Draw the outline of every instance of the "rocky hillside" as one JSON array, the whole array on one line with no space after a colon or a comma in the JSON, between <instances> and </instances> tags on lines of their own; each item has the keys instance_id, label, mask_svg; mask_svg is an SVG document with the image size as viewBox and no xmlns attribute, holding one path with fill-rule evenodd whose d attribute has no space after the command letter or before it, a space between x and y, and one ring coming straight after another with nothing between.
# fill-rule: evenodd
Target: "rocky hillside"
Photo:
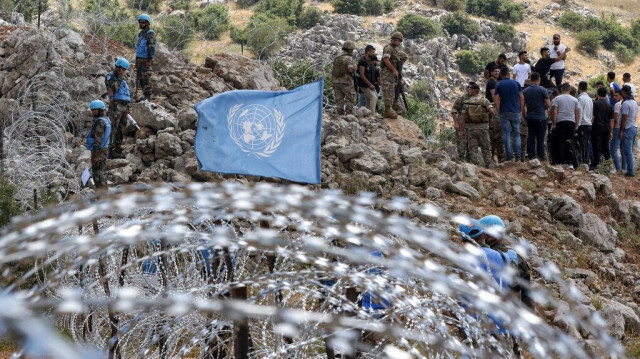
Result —
<instances>
[{"instance_id":1,"label":"rocky hillside","mask_svg":"<svg viewBox=\"0 0 640 359\"><path fill-rule=\"evenodd\" d=\"M509 236L531 242L531 261L536 269L551 260L581 294L584 309L599 311L610 327L613 334L627 345L630 357L639 355L640 308L637 301L640 290L639 249L640 209L640 184L637 180L569 170L537 161L503 164L493 171L457 161L452 145L439 148L427 142L419 128L408 120L387 121L377 117L335 116L326 112L323 121L322 146L322 187L341 189L346 192L371 191L385 197L400 196L417 203L432 203L448 211L478 217L492 213L507 219ZM0 44L0 114L5 126L6 173L19 186L27 190L42 185L58 189L61 196L77 193L77 178L89 162L90 155L83 145L90 118L88 102L104 93L104 78L120 49L106 40L101 47L70 29L46 30L6 26ZM112 185L156 181L273 180L238 176L224 176L198 171L193 146L197 118L193 106L201 100L221 92L236 89L280 89L270 67L261 62L231 53L210 56L199 66L161 46L157 49L154 102L134 103L132 114L142 128L138 132L129 127L125 142L126 160L108 160L108 178ZM439 79L434 85L433 104L450 98L456 85L464 81L453 61L453 51L468 39L456 37L405 42L415 64L407 69L407 78L413 75ZM289 36L281 55L293 60L331 51L344 39L361 40L370 34L355 16L326 16L324 22L302 34ZM598 357L589 337L575 328L565 305L537 307L538 313L580 341ZM576 295L568 289L549 286L534 270L534 286L545 287L561 299ZM382 40L393 29L392 25L382 22L372 25ZM481 35L490 38L495 28L487 19ZM514 51L526 45L521 34L510 45ZM419 224L430 221L416 213L404 213ZM439 16L437 11L416 9L426 15ZM453 223L447 228L456 237ZM54 158L57 165L48 167Z\"/></svg>"}]
</instances>

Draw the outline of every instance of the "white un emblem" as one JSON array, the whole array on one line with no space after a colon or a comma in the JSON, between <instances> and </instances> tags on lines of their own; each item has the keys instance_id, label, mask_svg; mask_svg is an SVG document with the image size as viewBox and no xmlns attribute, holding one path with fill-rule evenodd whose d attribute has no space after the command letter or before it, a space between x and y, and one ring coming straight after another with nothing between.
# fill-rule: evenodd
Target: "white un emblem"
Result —
<instances>
[{"instance_id":1,"label":"white un emblem","mask_svg":"<svg viewBox=\"0 0 640 359\"><path fill-rule=\"evenodd\" d=\"M229 112L227 118L229 134L235 143L239 146L242 151L262 157L268 157L272 155L280 145L284 135L285 123L282 114L276 109L270 109L262 105L257 104L245 105L239 104L232 107Z\"/></svg>"}]
</instances>

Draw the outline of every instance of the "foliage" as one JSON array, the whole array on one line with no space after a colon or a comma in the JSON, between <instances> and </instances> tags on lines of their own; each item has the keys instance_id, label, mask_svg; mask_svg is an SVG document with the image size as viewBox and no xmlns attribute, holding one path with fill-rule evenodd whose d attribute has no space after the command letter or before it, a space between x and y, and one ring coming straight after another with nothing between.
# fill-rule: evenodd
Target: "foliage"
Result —
<instances>
[{"instance_id":1,"label":"foliage","mask_svg":"<svg viewBox=\"0 0 640 359\"><path fill-rule=\"evenodd\" d=\"M93 35L99 35L121 43L130 47L134 47L137 39L138 29L137 23L131 19L126 9L121 6L117 0L84 0L84 9L88 15L86 18L86 27L88 32Z\"/></svg>"},{"instance_id":2,"label":"foliage","mask_svg":"<svg viewBox=\"0 0 640 359\"><path fill-rule=\"evenodd\" d=\"M183 10L188 11L191 9L191 1L189 0L168 0L167 3L171 11L179 10Z\"/></svg>"},{"instance_id":3,"label":"foliage","mask_svg":"<svg viewBox=\"0 0 640 359\"><path fill-rule=\"evenodd\" d=\"M336 13L345 14L349 14L362 15L365 10L363 0L331 0L331 4L333 7Z\"/></svg>"},{"instance_id":4,"label":"foliage","mask_svg":"<svg viewBox=\"0 0 640 359\"><path fill-rule=\"evenodd\" d=\"M398 4L397 0L382 0L383 4L384 12L389 12L397 8Z\"/></svg>"},{"instance_id":5,"label":"foliage","mask_svg":"<svg viewBox=\"0 0 640 359\"><path fill-rule=\"evenodd\" d=\"M441 4L442 6L445 10L453 12L458 11L464 11L466 7L466 3L465 0L443 0Z\"/></svg>"},{"instance_id":6,"label":"foliage","mask_svg":"<svg viewBox=\"0 0 640 359\"><path fill-rule=\"evenodd\" d=\"M10 182L7 178L0 174L0 227L1 227L9 223L12 217L21 213L22 213L22 208L16 200L17 189L14 184Z\"/></svg>"},{"instance_id":7,"label":"foliage","mask_svg":"<svg viewBox=\"0 0 640 359\"><path fill-rule=\"evenodd\" d=\"M480 27L477 22L472 19L467 15L460 11L458 11L447 15L442 18L442 25L445 30L451 35L456 34L461 34L466 36L472 39L475 39L480 31Z\"/></svg>"},{"instance_id":8,"label":"foliage","mask_svg":"<svg viewBox=\"0 0 640 359\"><path fill-rule=\"evenodd\" d=\"M420 80L414 83L409 92L409 94L415 98L420 101L426 102L430 98L431 88L426 80Z\"/></svg>"},{"instance_id":9,"label":"foliage","mask_svg":"<svg viewBox=\"0 0 640 359\"><path fill-rule=\"evenodd\" d=\"M618 60L625 64L631 64L635 60L636 54L633 50L628 48L624 45L617 42L614 46L614 53L615 53Z\"/></svg>"},{"instance_id":10,"label":"foliage","mask_svg":"<svg viewBox=\"0 0 640 359\"><path fill-rule=\"evenodd\" d=\"M279 81L280 85L290 90L302 85L318 80L321 76L321 74L309 60L302 59L290 64L289 64L282 60L278 60L270 64L276 77Z\"/></svg>"},{"instance_id":11,"label":"foliage","mask_svg":"<svg viewBox=\"0 0 640 359\"><path fill-rule=\"evenodd\" d=\"M256 15L261 15L265 17L280 18L285 19L290 26L297 26L299 18L303 10L304 0L261 0L255 8L253 13Z\"/></svg>"},{"instance_id":12,"label":"foliage","mask_svg":"<svg viewBox=\"0 0 640 359\"><path fill-rule=\"evenodd\" d=\"M219 39L220 35L229 29L230 20L227 6L222 4L211 4L201 10L196 10L188 13L188 18L195 30L203 32L203 37L208 40L214 40Z\"/></svg>"},{"instance_id":13,"label":"foliage","mask_svg":"<svg viewBox=\"0 0 640 359\"><path fill-rule=\"evenodd\" d=\"M495 18L497 20L512 23L517 23L523 21L524 17L524 8L522 5L511 0L467 0L466 10L469 14L486 16Z\"/></svg>"},{"instance_id":14,"label":"foliage","mask_svg":"<svg viewBox=\"0 0 640 359\"><path fill-rule=\"evenodd\" d=\"M253 16L250 22L247 26L246 32L247 40L247 46L252 49L253 52L261 58L266 58L274 53L282 44L284 37L293 30L286 20L279 18L272 18L258 15Z\"/></svg>"},{"instance_id":15,"label":"foliage","mask_svg":"<svg viewBox=\"0 0 640 359\"><path fill-rule=\"evenodd\" d=\"M411 13L408 13L399 20L397 26L397 30L401 32L406 38L416 38L429 39L437 36L441 34L441 27L439 23L422 16Z\"/></svg>"},{"instance_id":16,"label":"foliage","mask_svg":"<svg viewBox=\"0 0 640 359\"><path fill-rule=\"evenodd\" d=\"M585 22L585 17L577 12L569 10L564 12L559 18L558 16L557 22L564 28L574 31L579 31L583 29Z\"/></svg>"},{"instance_id":17,"label":"foliage","mask_svg":"<svg viewBox=\"0 0 640 359\"><path fill-rule=\"evenodd\" d=\"M456 132L454 128L446 127L443 126L439 131L437 135L437 140L440 145L451 144L455 143L456 139Z\"/></svg>"},{"instance_id":18,"label":"foliage","mask_svg":"<svg viewBox=\"0 0 640 359\"><path fill-rule=\"evenodd\" d=\"M254 5L259 1L257 0L236 0L236 4L241 8L247 8Z\"/></svg>"},{"instance_id":19,"label":"foliage","mask_svg":"<svg viewBox=\"0 0 640 359\"><path fill-rule=\"evenodd\" d=\"M490 43L481 43L476 46L475 51L479 57L483 66L489 62L496 60L499 54L503 53L505 49L501 45Z\"/></svg>"},{"instance_id":20,"label":"foliage","mask_svg":"<svg viewBox=\"0 0 640 359\"><path fill-rule=\"evenodd\" d=\"M163 42L171 49L176 50L184 50L189 41L193 39L195 35L195 30L193 27L193 23L186 21L178 16L174 15L170 15L163 19L161 26L158 29L159 40Z\"/></svg>"},{"instance_id":21,"label":"foliage","mask_svg":"<svg viewBox=\"0 0 640 359\"><path fill-rule=\"evenodd\" d=\"M127 6L132 9L138 9L136 10L147 11L156 12L159 10L161 3L162 5L162 0L127 0Z\"/></svg>"},{"instance_id":22,"label":"foliage","mask_svg":"<svg viewBox=\"0 0 640 359\"><path fill-rule=\"evenodd\" d=\"M480 57L476 52L469 50L461 50L456 53L457 62L461 71L470 74L474 74L483 71L484 67L484 64Z\"/></svg>"},{"instance_id":23,"label":"foliage","mask_svg":"<svg viewBox=\"0 0 640 359\"><path fill-rule=\"evenodd\" d=\"M516 34L516 30L515 29L512 25L506 24L498 24L495 29L497 36L498 40L508 42L512 41Z\"/></svg>"},{"instance_id":24,"label":"foliage","mask_svg":"<svg viewBox=\"0 0 640 359\"><path fill-rule=\"evenodd\" d=\"M308 29L313 27L317 24L322 20L322 12L316 7L308 7L303 10L298 19L298 27L304 29Z\"/></svg>"},{"instance_id":25,"label":"foliage","mask_svg":"<svg viewBox=\"0 0 640 359\"><path fill-rule=\"evenodd\" d=\"M597 82L602 82L606 84L607 83L605 74L601 74L588 80L588 85L591 90L595 90L595 86Z\"/></svg>"},{"instance_id":26,"label":"foliage","mask_svg":"<svg viewBox=\"0 0 640 359\"><path fill-rule=\"evenodd\" d=\"M364 12L365 15L375 15L373 16L382 15L384 12L384 5L382 0L363 0Z\"/></svg>"},{"instance_id":27,"label":"foliage","mask_svg":"<svg viewBox=\"0 0 640 359\"><path fill-rule=\"evenodd\" d=\"M418 99L411 95L407 97L408 107L409 107L406 113L406 118L415 123L423 132L426 138L430 137L435 134L437 126L437 109L432 108L429 104Z\"/></svg>"},{"instance_id":28,"label":"foliage","mask_svg":"<svg viewBox=\"0 0 640 359\"><path fill-rule=\"evenodd\" d=\"M324 106L335 106L335 95L333 91L332 80L332 76L325 76L324 82L323 97L323 102ZM332 63L328 63L323 69L323 74L331 74L332 70Z\"/></svg>"},{"instance_id":29,"label":"foliage","mask_svg":"<svg viewBox=\"0 0 640 359\"><path fill-rule=\"evenodd\" d=\"M599 31L595 30L583 30L575 35L577 42L577 48L582 51L590 55L596 55L600 49L602 42L601 36Z\"/></svg>"},{"instance_id":30,"label":"foliage","mask_svg":"<svg viewBox=\"0 0 640 359\"><path fill-rule=\"evenodd\" d=\"M0 0L0 14L8 14L12 12L17 12L23 14L24 18L26 22L31 22L33 18L37 17L38 11L38 0ZM49 9L48 0L41 0L41 12L44 12Z\"/></svg>"}]
</instances>

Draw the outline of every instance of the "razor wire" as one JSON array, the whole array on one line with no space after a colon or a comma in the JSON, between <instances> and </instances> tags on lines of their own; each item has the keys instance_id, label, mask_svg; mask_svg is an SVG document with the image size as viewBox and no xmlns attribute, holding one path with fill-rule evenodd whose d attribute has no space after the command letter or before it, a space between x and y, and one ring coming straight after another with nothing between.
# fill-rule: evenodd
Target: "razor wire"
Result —
<instances>
[{"instance_id":1,"label":"razor wire","mask_svg":"<svg viewBox=\"0 0 640 359\"><path fill-rule=\"evenodd\" d=\"M29 311L45 312L70 332L79 347L114 353L126 357L182 357L219 358L239 355L232 339L241 327L247 328L254 354L259 357L324 358L330 350L348 355L360 352L363 358L394 357L440 358L461 355L472 357L512 357L511 342L498 335L489 335L493 323L485 314L493 313L534 357L587 357L580 344L527 309L515 297L502 294L492 277L474 265L480 252L474 247L455 244L442 229L449 230L469 217L451 214L430 205L414 205L403 199L381 200L366 194L351 198L334 191L314 191L300 186L280 186L262 183L250 186L227 182L218 184L162 185L124 188L120 193L103 194L96 201L85 200L46 210L36 218L22 217L0 233L0 265L4 270L3 287ZM621 357L622 347L607 332L602 318L580 306L580 297L552 263L537 263L539 273L549 282L568 289L569 318L613 357ZM427 216L434 225L423 226L401 216L404 212ZM540 305L556 302L550 294L535 288L533 297ZM16 323L0 308L0 322L11 329ZM374 303L387 303L375 310L362 304L367 296ZM245 297L233 294L243 289Z\"/></svg>"}]
</instances>

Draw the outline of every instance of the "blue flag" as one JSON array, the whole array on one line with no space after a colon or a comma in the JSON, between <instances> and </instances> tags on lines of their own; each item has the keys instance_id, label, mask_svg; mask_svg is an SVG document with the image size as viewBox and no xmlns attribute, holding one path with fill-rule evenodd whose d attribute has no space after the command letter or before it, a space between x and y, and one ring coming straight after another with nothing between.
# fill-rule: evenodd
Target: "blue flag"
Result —
<instances>
[{"instance_id":1,"label":"blue flag","mask_svg":"<svg viewBox=\"0 0 640 359\"><path fill-rule=\"evenodd\" d=\"M195 106L198 117L198 123L195 139L195 151L200 170L229 174L243 174L270 177L277 177L303 183L320 183L320 142L322 114L323 79L288 91L269 91L239 90L222 93L202 101Z\"/></svg>"}]
</instances>

